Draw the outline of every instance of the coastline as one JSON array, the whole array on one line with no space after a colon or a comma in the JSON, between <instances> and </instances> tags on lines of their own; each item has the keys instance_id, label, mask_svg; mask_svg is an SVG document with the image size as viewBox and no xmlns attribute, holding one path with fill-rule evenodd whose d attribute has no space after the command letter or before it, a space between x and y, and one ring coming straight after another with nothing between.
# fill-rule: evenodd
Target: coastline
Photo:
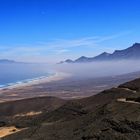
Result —
<instances>
[{"instance_id":1,"label":"coastline","mask_svg":"<svg viewBox=\"0 0 140 140\"><path fill-rule=\"evenodd\" d=\"M14 83L12 83L6 86L2 87L0 87L0 91L13 89L16 88L24 87L28 86L32 86L36 85L50 82L54 81L58 81L63 79L67 77L70 77L70 74L67 73L57 72L53 74L51 74L48 76L42 76L37 78L29 79L28 79Z\"/></svg>"},{"instance_id":2,"label":"coastline","mask_svg":"<svg viewBox=\"0 0 140 140\"><path fill-rule=\"evenodd\" d=\"M38 97L42 97L51 96L59 98L68 100L71 99L78 99L95 95L105 90L110 88L115 87L127 81L129 81L135 79L139 77L140 73L134 73L127 75L129 74L113 77L108 77L92 79L91 78L87 79L75 79L74 75L70 75L69 73L62 73L58 71L52 75L49 76L36 79L27 83L21 83L4 88L0 90L0 103L6 102L9 101L14 101L18 100L31 98Z\"/></svg>"}]
</instances>

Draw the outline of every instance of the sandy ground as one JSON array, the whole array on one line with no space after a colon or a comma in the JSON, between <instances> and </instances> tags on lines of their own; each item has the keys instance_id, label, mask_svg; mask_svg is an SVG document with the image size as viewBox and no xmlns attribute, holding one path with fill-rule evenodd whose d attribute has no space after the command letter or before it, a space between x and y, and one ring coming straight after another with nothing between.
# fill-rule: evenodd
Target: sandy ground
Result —
<instances>
[{"instance_id":1,"label":"sandy ground","mask_svg":"<svg viewBox=\"0 0 140 140\"><path fill-rule=\"evenodd\" d=\"M140 104L140 102L130 101L126 100L126 98L120 98L116 100L119 102L129 103L136 104Z\"/></svg>"},{"instance_id":2,"label":"sandy ground","mask_svg":"<svg viewBox=\"0 0 140 140\"><path fill-rule=\"evenodd\" d=\"M16 133L23 130L24 129L18 129L14 126L9 126L11 127L0 127L0 138L2 138L8 135L10 135L14 133Z\"/></svg>"},{"instance_id":3,"label":"sandy ground","mask_svg":"<svg viewBox=\"0 0 140 140\"><path fill-rule=\"evenodd\" d=\"M14 126L8 126L6 127L0 127L0 138L2 138L9 135L19 132L26 129L28 128L23 128L21 129L17 128ZM15 117L13 118L18 117L27 117L25 116L29 117L38 115L42 113L41 111L37 112L32 111L24 114L18 114L12 117Z\"/></svg>"},{"instance_id":4,"label":"sandy ground","mask_svg":"<svg viewBox=\"0 0 140 140\"><path fill-rule=\"evenodd\" d=\"M42 113L41 111L37 112L32 111L24 114L18 114L13 117L24 117L29 116L27 117L31 116L35 116L38 115Z\"/></svg>"}]
</instances>

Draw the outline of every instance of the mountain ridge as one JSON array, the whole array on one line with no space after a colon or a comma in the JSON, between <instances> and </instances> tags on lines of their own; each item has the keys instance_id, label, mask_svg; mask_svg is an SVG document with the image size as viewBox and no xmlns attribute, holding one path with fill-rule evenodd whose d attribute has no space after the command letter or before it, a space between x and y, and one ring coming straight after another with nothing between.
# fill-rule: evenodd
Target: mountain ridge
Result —
<instances>
[{"instance_id":1,"label":"mountain ridge","mask_svg":"<svg viewBox=\"0 0 140 140\"><path fill-rule=\"evenodd\" d=\"M65 61L61 61L61 63L82 63L91 62L102 61L106 61L121 60L133 60L140 59L140 43L134 43L132 46L122 50L116 50L112 53L110 53L104 52L94 57L90 57L82 56L79 58L75 60L72 60L68 59Z\"/></svg>"}]
</instances>

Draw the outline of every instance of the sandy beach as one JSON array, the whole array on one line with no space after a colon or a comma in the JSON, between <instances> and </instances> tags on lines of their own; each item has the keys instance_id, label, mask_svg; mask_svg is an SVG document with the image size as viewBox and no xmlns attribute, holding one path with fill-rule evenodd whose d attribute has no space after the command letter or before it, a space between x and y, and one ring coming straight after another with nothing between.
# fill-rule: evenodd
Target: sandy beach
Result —
<instances>
[{"instance_id":1,"label":"sandy beach","mask_svg":"<svg viewBox=\"0 0 140 140\"><path fill-rule=\"evenodd\" d=\"M11 89L23 87L32 86L44 83L48 83L49 82L61 80L67 77L70 77L70 74L66 73L57 72L54 74L49 75L51 76L44 76L33 79L26 82L18 82L14 84L10 85L6 87L0 88L0 92L1 91L8 89Z\"/></svg>"}]
</instances>

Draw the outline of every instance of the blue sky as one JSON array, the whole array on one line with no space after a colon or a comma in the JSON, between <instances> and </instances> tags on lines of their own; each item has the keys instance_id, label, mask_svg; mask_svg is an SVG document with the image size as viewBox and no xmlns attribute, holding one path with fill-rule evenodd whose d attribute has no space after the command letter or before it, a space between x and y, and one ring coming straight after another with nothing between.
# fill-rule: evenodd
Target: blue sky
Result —
<instances>
[{"instance_id":1,"label":"blue sky","mask_svg":"<svg viewBox=\"0 0 140 140\"><path fill-rule=\"evenodd\" d=\"M130 46L136 42L140 42L140 7L139 9L140 1L138 0L82 0L0 0L0 59L3 58L14 59L19 61L42 62L56 62L65 59L69 58L74 59L82 55L89 56L94 56L100 53L105 51L112 52L116 49L123 49Z\"/></svg>"}]
</instances>

